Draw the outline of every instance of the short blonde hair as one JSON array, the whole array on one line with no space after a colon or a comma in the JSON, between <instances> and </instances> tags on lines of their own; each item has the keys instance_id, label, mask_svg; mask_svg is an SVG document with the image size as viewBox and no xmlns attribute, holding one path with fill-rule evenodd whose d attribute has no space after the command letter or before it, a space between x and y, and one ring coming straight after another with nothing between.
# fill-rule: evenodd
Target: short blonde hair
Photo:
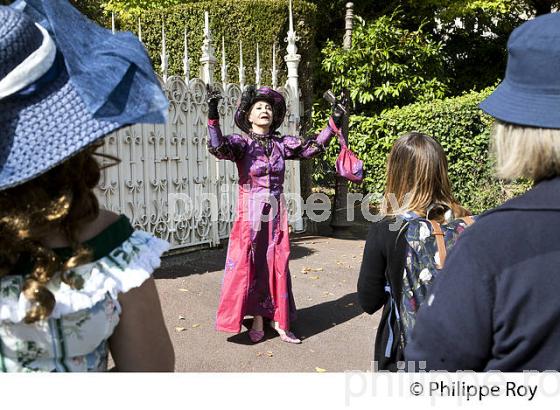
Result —
<instances>
[{"instance_id":1,"label":"short blonde hair","mask_svg":"<svg viewBox=\"0 0 560 410\"><path fill-rule=\"evenodd\" d=\"M496 120L492 132L492 148L496 161L496 172L498 177L507 180L513 180L519 178L526 178L537 182L541 180L560 175L560 129L535 128L506 123Z\"/></svg>"}]
</instances>

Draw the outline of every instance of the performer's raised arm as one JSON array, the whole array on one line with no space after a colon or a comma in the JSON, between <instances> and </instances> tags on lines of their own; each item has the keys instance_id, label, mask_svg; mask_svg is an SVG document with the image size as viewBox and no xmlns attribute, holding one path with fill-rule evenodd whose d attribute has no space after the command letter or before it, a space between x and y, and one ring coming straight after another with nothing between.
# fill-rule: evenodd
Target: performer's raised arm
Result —
<instances>
[{"instance_id":1,"label":"performer's raised arm","mask_svg":"<svg viewBox=\"0 0 560 410\"><path fill-rule=\"evenodd\" d=\"M284 148L284 157L287 159L299 159L299 160L312 158L323 153L328 145L332 137L337 133L341 126L344 112L341 108L341 104L334 103L332 114L326 127L318 134L306 140L300 138L295 136L283 136Z\"/></svg>"},{"instance_id":2,"label":"performer's raised arm","mask_svg":"<svg viewBox=\"0 0 560 410\"><path fill-rule=\"evenodd\" d=\"M208 95L207 99L208 105L208 151L219 159L224 159L234 161L240 160L244 155L247 143L240 134L234 134L223 137L219 122L218 104L222 96L220 92L216 90L212 90L210 86L207 86Z\"/></svg>"}]
</instances>

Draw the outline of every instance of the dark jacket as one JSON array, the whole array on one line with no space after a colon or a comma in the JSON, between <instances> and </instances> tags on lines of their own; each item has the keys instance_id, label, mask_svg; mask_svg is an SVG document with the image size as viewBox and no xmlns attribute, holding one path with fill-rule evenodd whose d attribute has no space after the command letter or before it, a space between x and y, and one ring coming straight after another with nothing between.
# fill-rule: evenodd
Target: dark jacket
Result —
<instances>
[{"instance_id":1,"label":"dark jacket","mask_svg":"<svg viewBox=\"0 0 560 410\"><path fill-rule=\"evenodd\" d=\"M359 303L365 312L372 314L383 307L382 317L377 330L374 358L380 370L396 370L396 362L403 359L403 353L398 342L399 332L395 314L390 314L389 298L385 288L389 281L392 285L392 292L396 300L400 300L406 245L406 239L399 229L400 225L395 223L395 219L386 218L378 222L371 224L366 241L357 287ZM390 332L394 335L393 342L386 353Z\"/></svg>"},{"instance_id":2,"label":"dark jacket","mask_svg":"<svg viewBox=\"0 0 560 410\"><path fill-rule=\"evenodd\" d=\"M481 216L475 224L467 230L450 253L444 269L434 284L432 302L428 301L419 312L411 340L406 347L406 360L426 361L426 369L465 370L485 371L492 370L510 371L560 369L560 177L540 183L528 192Z\"/></svg>"}]
</instances>

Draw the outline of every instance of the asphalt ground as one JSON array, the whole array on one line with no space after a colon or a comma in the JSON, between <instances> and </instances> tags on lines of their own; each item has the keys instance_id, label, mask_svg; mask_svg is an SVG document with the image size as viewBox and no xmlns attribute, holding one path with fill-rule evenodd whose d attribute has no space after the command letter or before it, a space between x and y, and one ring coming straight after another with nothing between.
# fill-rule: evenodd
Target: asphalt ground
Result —
<instances>
[{"instance_id":1,"label":"asphalt ground","mask_svg":"<svg viewBox=\"0 0 560 410\"><path fill-rule=\"evenodd\" d=\"M290 329L304 341L299 346L282 342L273 329L266 329L265 339L256 345L249 341L246 327L238 334L218 332L213 328L219 299L220 287L227 248L227 244L219 248L201 250L165 257L155 275L157 288L161 299L165 319L175 350L177 372L341 372L349 370L371 371L374 337L380 317L380 311L372 316L363 313L357 301L356 286L364 245L367 226L355 224L348 239L339 239L322 235L293 235L291 242L290 267L298 317ZM251 320L247 319L244 323L250 327Z\"/></svg>"}]
</instances>

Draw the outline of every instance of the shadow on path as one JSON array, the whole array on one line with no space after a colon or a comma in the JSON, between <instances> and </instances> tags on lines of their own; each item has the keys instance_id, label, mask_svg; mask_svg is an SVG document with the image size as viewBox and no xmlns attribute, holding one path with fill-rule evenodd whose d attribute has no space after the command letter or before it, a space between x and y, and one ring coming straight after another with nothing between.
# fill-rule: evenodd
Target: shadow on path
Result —
<instances>
[{"instance_id":1,"label":"shadow on path","mask_svg":"<svg viewBox=\"0 0 560 410\"><path fill-rule=\"evenodd\" d=\"M357 293L350 293L336 300L330 301L305 308L297 311L298 318L294 323L292 331L299 337L303 339L307 339L331 328L361 315L364 312L358 304ZM252 319L244 319L241 332L230 337L226 340L233 343L245 345L252 345L247 330L251 328ZM270 328L267 321L265 321L265 336L263 341L279 336L276 332Z\"/></svg>"},{"instance_id":2,"label":"shadow on path","mask_svg":"<svg viewBox=\"0 0 560 410\"><path fill-rule=\"evenodd\" d=\"M294 323L294 332L300 337L308 338L361 315L363 311L359 305L356 291L346 295L336 300L326 302L308 307L297 311L298 318Z\"/></svg>"},{"instance_id":3,"label":"shadow on path","mask_svg":"<svg viewBox=\"0 0 560 410\"><path fill-rule=\"evenodd\" d=\"M155 272L154 276L158 279L174 279L195 274L203 274L209 272L221 271L224 269L227 251L227 245L219 248L206 249L174 255L166 256L162 259L162 266ZM314 240L319 241L327 238L314 238L305 237L299 238L297 237L291 240L291 247L290 260L295 260L314 254L315 250L304 245L306 241Z\"/></svg>"}]
</instances>

